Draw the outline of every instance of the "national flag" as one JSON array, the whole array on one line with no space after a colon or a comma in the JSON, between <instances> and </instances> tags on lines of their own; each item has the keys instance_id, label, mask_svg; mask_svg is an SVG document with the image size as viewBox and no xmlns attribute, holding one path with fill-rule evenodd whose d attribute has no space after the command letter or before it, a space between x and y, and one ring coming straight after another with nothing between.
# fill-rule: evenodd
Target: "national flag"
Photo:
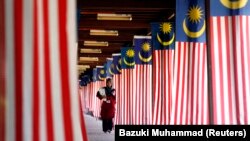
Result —
<instances>
[{"instance_id":1,"label":"national flag","mask_svg":"<svg viewBox=\"0 0 250 141\"><path fill-rule=\"evenodd\" d=\"M205 0L176 0L176 28L176 37L176 46L175 53L174 72L173 109L171 115L171 124L209 124L208 86L207 77L207 60L206 37L205 4Z\"/></svg>"},{"instance_id":2,"label":"national flag","mask_svg":"<svg viewBox=\"0 0 250 141\"><path fill-rule=\"evenodd\" d=\"M89 69L85 71L84 74L88 76L88 79L87 86L82 88L85 88L81 90L82 96L82 101L85 101L83 102L81 103L85 105L82 105L83 109L83 110L85 113L89 111L91 101L90 100L91 90L93 83L93 78L92 80L93 76L93 70L91 69Z\"/></svg>"},{"instance_id":3,"label":"national flag","mask_svg":"<svg viewBox=\"0 0 250 141\"><path fill-rule=\"evenodd\" d=\"M212 96L213 118L214 124L250 124L250 55L250 2L247 0L230 1L228 0L222 0L218 1L210 1L210 15L209 19L210 27L209 35L210 33L211 52L209 57L211 57L212 85Z\"/></svg>"},{"instance_id":4,"label":"national flag","mask_svg":"<svg viewBox=\"0 0 250 141\"><path fill-rule=\"evenodd\" d=\"M94 109L96 105L95 106L96 93L98 89L97 85L96 81L97 83L97 68L93 68L92 71L92 82L90 84L90 91L88 95L89 95L89 109L88 109L90 113L94 111L96 109Z\"/></svg>"},{"instance_id":5,"label":"national flag","mask_svg":"<svg viewBox=\"0 0 250 141\"><path fill-rule=\"evenodd\" d=\"M106 81L105 83L106 77L106 72L104 68L104 66L96 66L96 78L97 82L96 80L94 90L93 96L94 102L93 109L93 113L96 118L100 118L101 107L102 101L96 97L97 91L102 87L106 86Z\"/></svg>"},{"instance_id":6,"label":"national flag","mask_svg":"<svg viewBox=\"0 0 250 141\"><path fill-rule=\"evenodd\" d=\"M152 35L153 57L153 112L153 124L169 124L170 120L171 106L171 98L173 86L173 70L174 60L175 36L175 24L172 22L164 22L162 23L152 23L151 25Z\"/></svg>"},{"instance_id":7,"label":"national flag","mask_svg":"<svg viewBox=\"0 0 250 141\"><path fill-rule=\"evenodd\" d=\"M93 68L92 72L93 74L92 78L92 82L90 86L91 87L89 95L89 103L90 105L89 112L92 112L92 114L94 113L96 106L96 101L97 101L96 97L96 93L98 89L97 82L97 68Z\"/></svg>"},{"instance_id":8,"label":"national flag","mask_svg":"<svg viewBox=\"0 0 250 141\"><path fill-rule=\"evenodd\" d=\"M89 91L90 85L85 85L87 86L80 86L78 91L79 91L80 98L81 110L83 113L88 112L89 106ZM80 83L79 85L81 85Z\"/></svg>"},{"instance_id":9,"label":"national flag","mask_svg":"<svg viewBox=\"0 0 250 141\"><path fill-rule=\"evenodd\" d=\"M123 120L124 114L122 111L123 105L124 105L123 103L123 99L121 99L122 97L122 92L121 92L123 85L121 85L121 54L119 53L115 53L117 54L112 54L113 62L112 60L111 70L113 73L113 87L116 91L116 99L117 103L116 105L115 122L113 123L117 124L121 124ZM113 68L112 66L113 64Z\"/></svg>"},{"instance_id":10,"label":"national flag","mask_svg":"<svg viewBox=\"0 0 250 141\"><path fill-rule=\"evenodd\" d=\"M132 108L133 120L132 120L134 124L151 124L152 120L152 68L152 53L151 36L134 36L135 54L135 61L136 63L135 68L133 71L133 77L135 77L135 84L136 88L132 98L133 98Z\"/></svg>"},{"instance_id":11,"label":"national flag","mask_svg":"<svg viewBox=\"0 0 250 141\"><path fill-rule=\"evenodd\" d=\"M131 119L132 119L131 115L132 115L130 112L132 108L131 106L132 102L130 99L130 98L133 94L133 87L132 82L136 80L133 80L133 70L135 63L135 58L134 60L135 53L134 48L130 47L122 47L121 52L121 61L122 75L122 79L121 77L122 82L121 83L123 87L121 88L123 89L122 98L120 98L124 100L124 117L125 119L122 124L130 124L132 123Z\"/></svg>"},{"instance_id":12,"label":"national flag","mask_svg":"<svg viewBox=\"0 0 250 141\"><path fill-rule=\"evenodd\" d=\"M90 106L89 102L90 92L90 86L92 82L91 77L92 79L92 72L93 74L92 70L88 69L90 70L86 70L83 74L82 72L79 76L79 92L81 103L81 109L83 113L89 112L88 111Z\"/></svg>"},{"instance_id":13,"label":"national flag","mask_svg":"<svg viewBox=\"0 0 250 141\"><path fill-rule=\"evenodd\" d=\"M79 96L77 91L78 87L76 64L77 64L76 24L76 1L68 0L53 1L45 0L1 0L0 5L0 13L1 17L0 21L1 37L0 41L1 47L1 64L1 72L4 71L4 82L1 78L1 86L4 86L4 93L0 92L0 109L4 106L4 114L1 109L1 118L4 117L4 126L0 125L2 130L0 132L0 141L76 141L87 140L85 125L81 126L84 122L83 116L80 112Z\"/></svg>"}]
</instances>

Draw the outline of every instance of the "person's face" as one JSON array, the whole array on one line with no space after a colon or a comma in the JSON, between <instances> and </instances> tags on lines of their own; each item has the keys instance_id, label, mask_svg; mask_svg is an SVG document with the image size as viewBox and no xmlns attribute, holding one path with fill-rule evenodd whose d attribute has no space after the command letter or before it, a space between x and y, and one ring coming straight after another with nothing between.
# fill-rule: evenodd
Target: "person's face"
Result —
<instances>
[{"instance_id":1,"label":"person's face","mask_svg":"<svg viewBox=\"0 0 250 141\"><path fill-rule=\"evenodd\" d=\"M110 81L107 82L107 87L111 87L112 86L112 82Z\"/></svg>"}]
</instances>

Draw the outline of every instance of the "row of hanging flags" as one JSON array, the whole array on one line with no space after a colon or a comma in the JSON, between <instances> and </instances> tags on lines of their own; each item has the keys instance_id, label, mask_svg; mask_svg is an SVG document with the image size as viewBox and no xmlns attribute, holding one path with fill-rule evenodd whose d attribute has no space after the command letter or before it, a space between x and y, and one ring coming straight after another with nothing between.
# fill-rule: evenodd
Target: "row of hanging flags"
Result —
<instances>
[{"instance_id":1,"label":"row of hanging flags","mask_svg":"<svg viewBox=\"0 0 250 141\"><path fill-rule=\"evenodd\" d=\"M205 0L176 0L176 22L151 23L152 36L134 36L133 43L133 47L122 47L120 54L113 54L113 58L107 61L104 68L108 77L114 77L114 88L116 88L117 102L116 124L250 124L250 107L249 103L250 93L250 43L249 28L250 2L246 0L233 1L225 0L211 1L206 5L211 9L205 10ZM87 93L95 97L95 93ZM102 73L96 75L98 78ZM210 25L208 29L207 23ZM98 106L93 109L98 109Z\"/></svg>"},{"instance_id":2,"label":"row of hanging flags","mask_svg":"<svg viewBox=\"0 0 250 141\"><path fill-rule=\"evenodd\" d=\"M76 73L77 51L75 43L76 39L76 23L75 1L69 0L56 1L40 0L1 0L0 5L0 62L1 66L0 81L0 141L6 141L55 140L60 141L87 140L86 130L84 125L83 112L86 108L93 112L94 116L98 117L100 104L95 95L98 89L105 84L106 75L113 78L117 97L116 124L250 124L250 116L250 30L250 2L246 0L217 0L206 1L205 7L205 0L176 0L176 22L152 23L152 36L134 36L134 47L122 47L121 53L113 55L104 66L99 66L83 78L87 81L80 83L86 86L79 90L80 100L78 102Z\"/></svg>"}]
</instances>

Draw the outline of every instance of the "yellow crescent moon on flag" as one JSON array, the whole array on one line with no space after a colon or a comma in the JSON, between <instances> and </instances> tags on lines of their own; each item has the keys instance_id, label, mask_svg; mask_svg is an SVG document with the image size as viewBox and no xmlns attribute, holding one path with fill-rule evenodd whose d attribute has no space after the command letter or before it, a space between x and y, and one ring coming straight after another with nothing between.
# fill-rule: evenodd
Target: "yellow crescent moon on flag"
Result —
<instances>
[{"instance_id":1,"label":"yellow crescent moon on flag","mask_svg":"<svg viewBox=\"0 0 250 141\"><path fill-rule=\"evenodd\" d=\"M204 33L206 25L205 24L205 19L202 27L199 31L195 32L193 32L188 29L186 25L186 19L184 19L183 24L183 29L187 36L188 36L192 38L198 38L199 37Z\"/></svg>"},{"instance_id":2,"label":"yellow crescent moon on flag","mask_svg":"<svg viewBox=\"0 0 250 141\"><path fill-rule=\"evenodd\" d=\"M147 58L142 57L140 52L138 53L139 55L139 59L144 62L146 62L146 63L151 61L152 57L152 55Z\"/></svg>"},{"instance_id":3,"label":"yellow crescent moon on flag","mask_svg":"<svg viewBox=\"0 0 250 141\"><path fill-rule=\"evenodd\" d=\"M134 66L135 64L135 62L130 63L126 61L125 57L124 59L124 63L128 66Z\"/></svg>"},{"instance_id":4,"label":"yellow crescent moon on flag","mask_svg":"<svg viewBox=\"0 0 250 141\"><path fill-rule=\"evenodd\" d=\"M109 69L109 73L112 75L114 75L114 74L110 68Z\"/></svg>"},{"instance_id":5,"label":"yellow crescent moon on flag","mask_svg":"<svg viewBox=\"0 0 250 141\"><path fill-rule=\"evenodd\" d=\"M116 68L121 74L121 69L118 68L120 67L116 66Z\"/></svg>"},{"instance_id":6,"label":"yellow crescent moon on flag","mask_svg":"<svg viewBox=\"0 0 250 141\"><path fill-rule=\"evenodd\" d=\"M104 80L106 78L102 78L99 74L98 77L100 80Z\"/></svg>"},{"instance_id":7,"label":"yellow crescent moon on flag","mask_svg":"<svg viewBox=\"0 0 250 141\"><path fill-rule=\"evenodd\" d=\"M157 38L158 42L162 44L163 46L167 46L172 44L174 40L175 36L175 34L173 34L172 38L168 41L162 41L159 35L158 34L157 32Z\"/></svg>"},{"instance_id":8,"label":"yellow crescent moon on flag","mask_svg":"<svg viewBox=\"0 0 250 141\"><path fill-rule=\"evenodd\" d=\"M240 0L236 1L224 0L220 0L221 3L226 7L230 9L238 9L242 8L247 4L248 0Z\"/></svg>"}]
</instances>

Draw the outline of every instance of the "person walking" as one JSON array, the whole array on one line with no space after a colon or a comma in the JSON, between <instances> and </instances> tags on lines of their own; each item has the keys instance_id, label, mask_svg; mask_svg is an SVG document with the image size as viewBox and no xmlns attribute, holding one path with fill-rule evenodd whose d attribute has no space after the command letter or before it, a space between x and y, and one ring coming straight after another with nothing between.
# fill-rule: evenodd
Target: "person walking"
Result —
<instances>
[{"instance_id":1,"label":"person walking","mask_svg":"<svg viewBox=\"0 0 250 141\"><path fill-rule=\"evenodd\" d=\"M106 79L106 86L99 89L96 96L101 100L102 100L101 108L101 112L100 114L102 122L102 128L105 133L109 132L110 133L113 129L114 125L113 121L115 114L115 109L116 99L115 90L116 89L112 88L112 82L111 78L107 78L109 79Z\"/></svg>"}]
</instances>

